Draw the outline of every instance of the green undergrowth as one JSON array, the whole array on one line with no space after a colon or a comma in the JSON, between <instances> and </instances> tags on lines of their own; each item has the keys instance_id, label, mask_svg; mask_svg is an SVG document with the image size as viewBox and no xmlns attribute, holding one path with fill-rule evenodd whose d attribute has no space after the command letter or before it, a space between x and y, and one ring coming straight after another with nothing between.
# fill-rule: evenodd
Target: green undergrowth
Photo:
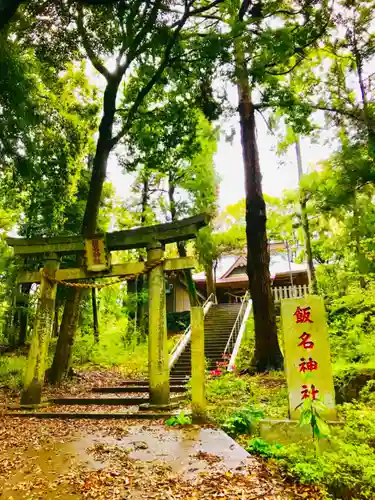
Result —
<instances>
[{"instance_id":1,"label":"green undergrowth","mask_svg":"<svg viewBox=\"0 0 375 500\"><path fill-rule=\"evenodd\" d=\"M340 419L345 423L342 427L335 426L329 437L320 440L312 437L309 433L299 442L291 444L282 444L275 442L267 442L259 437L259 420L264 417L280 419L287 417L288 405L284 376L278 372L265 375L243 376L229 374L207 381L207 396L209 404L209 414L226 432L234 438L252 454L257 455L268 462L268 466L275 467L288 477L304 484L318 484L326 492L327 498L342 499L375 499L375 381L370 381L360 394L358 401L338 406Z\"/></svg>"},{"instance_id":2,"label":"green undergrowth","mask_svg":"<svg viewBox=\"0 0 375 500\"><path fill-rule=\"evenodd\" d=\"M95 342L91 327L87 331L83 329L80 330L75 341L72 355L73 367L86 369L95 368L106 369L114 367L118 368L126 375L132 378L137 378L147 374L148 360L148 347L147 336L139 332L133 330L129 334L127 319L123 318L110 321L105 325L101 325L100 329L99 342ZM179 338L177 334L168 339L168 348L170 352Z\"/></svg>"},{"instance_id":3,"label":"green undergrowth","mask_svg":"<svg viewBox=\"0 0 375 500\"><path fill-rule=\"evenodd\" d=\"M192 419L188 414L187 416L183 410L179 414L171 416L170 418L165 421L165 424L171 427L189 425L192 423Z\"/></svg>"},{"instance_id":4,"label":"green undergrowth","mask_svg":"<svg viewBox=\"0 0 375 500\"><path fill-rule=\"evenodd\" d=\"M335 367L335 371L339 372L345 367L356 365L371 367L375 369L375 344L373 340L373 334L375 327L375 289L373 285L369 289L356 291L346 296L335 298L327 298L326 303L330 342L332 357Z\"/></svg>"},{"instance_id":5,"label":"green undergrowth","mask_svg":"<svg viewBox=\"0 0 375 500\"><path fill-rule=\"evenodd\" d=\"M27 360L26 356L6 355L0 356L0 388L5 387L13 390L17 390L21 388L22 384L24 371L26 367Z\"/></svg>"},{"instance_id":6,"label":"green undergrowth","mask_svg":"<svg viewBox=\"0 0 375 500\"><path fill-rule=\"evenodd\" d=\"M270 374L253 376L247 375L239 376L231 373L227 373L216 378L211 378L207 381L206 388L209 415L219 424L223 424L232 413L240 408L250 408L255 406L260 411L268 418L287 418L288 414L288 396L284 374L279 372L271 372Z\"/></svg>"},{"instance_id":7,"label":"green undergrowth","mask_svg":"<svg viewBox=\"0 0 375 500\"><path fill-rule=\"evenodd\" d=\"M130 340L126 336L127 328L127 321L125 317L121 319L102 325L100 329L99 342L95 342L91 329L89 331L81 330L77 336L73 349L72 357L73 367L87 369L91 367L106 369L114 367L120 368L126 375L131 376L142 375L147 372L147 364L148 348L147 341L140 335L133 334Z\"/></svg>"},{"instance_id":8,"label":"green undergrowth","mask_svg":"<svg viewBox=\"0 0 375 500\"><path fill-rule=\"evenodd\" d=\"M362 402L340 405L340 416L344 423L343 428L336 428L331 437L319 446L310 439L306 439L299 443L284 445L276 443L268 443L256 436L250 439L247 446L248 451L270 461L269 465L273 465L283 470L286 475L306 484L314 483L323 486L329 498L340 499L371 499L375 497L375 410Z\"/></svg>"}]
</instances>

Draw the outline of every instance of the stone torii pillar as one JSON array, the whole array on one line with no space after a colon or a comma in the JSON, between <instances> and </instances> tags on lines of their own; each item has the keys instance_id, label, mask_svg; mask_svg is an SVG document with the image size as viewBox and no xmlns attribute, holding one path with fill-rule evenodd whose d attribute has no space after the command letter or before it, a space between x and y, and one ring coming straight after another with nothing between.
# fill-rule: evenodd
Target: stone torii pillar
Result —
<instances>
[{"instance_id":1,"label":"stone torii pillar","mask_svg":"<svg viewBox=\"0 0 375 500\"><path fill-rule=\"evenodd\" d=\"M35 318L24 383L24 387L21 394L21 404L25 405L40 404L42 389L44 383L45 371L45 362L48 351L49 343L52 333L57 285L41 274L40 283L40 295L38 302ZM56 253L50 253L46 259L44 268L44 272L53 278L59 267L59 259Z\"/></svg>"},{"instance_id":2,"label":"stone torii pillar","mask_svg":"<svg viewBox=\"0 0 375 500\"><path fill-rule=\"evenodd\" d=\"M205 213L172 223L168 223L98 235L91 239L91 247L94 240L98 249L102 248L107 265L102 270L85 267L59 269L58 256L69 254L86 255L88 241L84 240L81 235L31 239L15 238L7 238L8 245L13 247L15 256L23 258L27 256L48 255L42 276L39 271L31 271L21 270L17 278L18 283L41 283L40 293L34 325L24 387L21 398L23 404L40 404L49 340L51 336L56 292L56 282L72 286L72 281L102 277L117 277L124 278L148 272L149 284L149 360L150 404L158 406L169 405L169 378L166 317L166 305L164 272L195 268L196 262L190 257L175 258L164 260L164 244L194 239L200 229L208 224L209 218ZM107 254L113 251L128 250L135 248L147 248L148 255L147 262L131 262L108 265Z\"/></svg>"},{"instance_id":3,"label":"stone torii pillar","mask_svg":"<svg viewBox=\"0 0 375 500\"><path fill-rule=\"evenodd\" d=\"M147 265L153 268L148 272L149 294L149 319L148 352L149 392L151 405L160 406L168 405L170 397L169 372L169 368L168 364L169 360L167 340L166 303L165 289L164 266L162 260L164 256L164 250L162 244L156 243L148 247L147 256ZM157 265L152 267L156 262L161 262Z\"/></svg>"}]
</instances>

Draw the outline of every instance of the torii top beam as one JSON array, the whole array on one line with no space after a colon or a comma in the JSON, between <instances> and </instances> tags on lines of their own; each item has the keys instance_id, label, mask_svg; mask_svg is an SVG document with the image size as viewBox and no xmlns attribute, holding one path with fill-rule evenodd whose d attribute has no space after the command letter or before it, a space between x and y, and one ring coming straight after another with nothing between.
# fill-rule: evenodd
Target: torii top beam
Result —
<instances>
[{"instance_id":1,"label":"torii top beam","mask_svg":"<svg viewBox=\"0 0 375 500\"><path fill-rule=\"evenodd\" d=\"M147 247L156 242L164 244L182 241L195 238L199 229L207 225L210 219L207 214L201 214L172 223L168 223L109 233L106 234L106 240L108 251ZM57 237L31 239L15 238L6 238L7 245L14 247L14 251L15 255L27 255L42 254L51 252L68 254L71 253L83 252L85 248L85 242L83 236L61 236Z\"/></svg>"}]
</instances>

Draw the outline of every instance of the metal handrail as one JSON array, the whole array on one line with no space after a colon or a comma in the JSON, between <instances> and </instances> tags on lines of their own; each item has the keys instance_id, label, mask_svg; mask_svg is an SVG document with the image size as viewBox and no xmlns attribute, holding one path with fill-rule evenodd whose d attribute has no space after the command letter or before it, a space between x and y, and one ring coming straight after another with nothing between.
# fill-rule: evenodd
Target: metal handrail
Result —
<instances>
[{"instance_id":1,"label":"metal handrail","mask_svg":"<svg viewBox=\"0 0 375 500\"><path fill-rule=\"evenodd\" d=\"M250 295L248 291L247 291L242 301L241 307L238 314L225 348L224 351L224 356L230 354L232 358L233 351L242 326L244 322L245 313L249 314L248 307L250 300ZM229 369L230 362L227 368Z\"/></svg>"},{"instance_id":2,"label":"metal handrail","mask_svg":"<svg viewBox=\"0 0 375 500\"><path fill-rule=\"evenodd\" d=\"M174 347L169 360L169 369L171 369L174 365L184 349L189 342L191 338L191 324L185 330L184 334L181 337L177 343ZM204 303L202 307L204 316L206 315L212 304L217 304L217 299L214 293L211 293Z\"/></svg>"},{"instance_id":3,"label":"metal handrail","mask_svg":"<svg viewBox=\"0 0 375 500\"><path fill-rule=\"evenodd\" d=\"M234 369L235 365L235 361L241 345L242 341L242 339L246 330L246 324L252 308L252 302L253 301L249 300L243 316L241 324L233 350L231 354L231 356L227 369L227 371L231 371Z\"/></svg>"}]
</instances>

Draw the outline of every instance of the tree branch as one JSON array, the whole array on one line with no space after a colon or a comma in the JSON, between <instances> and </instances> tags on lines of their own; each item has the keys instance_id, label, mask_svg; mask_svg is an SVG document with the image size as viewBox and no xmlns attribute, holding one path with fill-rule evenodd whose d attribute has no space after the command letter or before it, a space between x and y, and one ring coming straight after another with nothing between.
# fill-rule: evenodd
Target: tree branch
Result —
<instances>
[{"instance_id":1,"label":"tree branch","mask_svg":"<svg viewBox=\"0 0 375 500\"><path fill-rule=\"evenodd\" d=\"M348 110L341 109L337 108L333 108L328 106L316 105L312 105L311 107L316 110L318 110L335 113L338 114L354 119L360 122L364 120L357 114Z\"/></svg>"},{"instance_id":2,"label":"tree branch","mask_svg":"<svg viewBox=\"0 0 375 500\"><path fill-rule=\"evenodd\" d=\"M16 13L21 4L26 0L0 0L0 31L4 29L8 24Z\"/></svg>"},{"instance_id":3,"label":"tree branch","mask_svg":"<svg viewBox=\"0 0 375 500\"><path fill-rule=\"evenodd\" d=\"M206 19L219 21L223 21L221 17L212 14L208 14L202 15L204 14L200 14L196 15L197 18L201 18L206 20Z\"/></svg>"},{"instance_id":4,"label":"tree branch","mask_svg":"<svg viewBox=\"0 0 375 500\"><path fill-rule=\"evenodd\" d=\"M256 110L261 116L265 123L268 130L271 135L275 136L275 132L272 129L269 122L263 114L261 110L258 108L256 108Z\"/></svg>"},{"instance_id":5,"label":"tree branch","mask_svg":"<svg viewBox=\"0 0 375 500\"><path fill-rule=\"evenodd\" d=\"M148 82L146 86L141 89L136 98L132 106L130 107L127 119L124 126L118 134L111 139L111 147L115 146L118 142L125 134L129 128L139 107L142 103L144 99L158 81L167 65L169 64L170 56L173 48L179 36L181 30L189 16L189 7L187 6L184 13L177 26L165 50L163 58L158 68L152 77Z\"/></svg>"},{"instance_id":6,"label":"tree branch","mask_svg":"<svg viewBox=\"0 0 375 500\"><path fill-rule=\"evenodd\" d=\"M135 35L133 40L129 48L129 52L131 55L133 51L137 52L137 48L139 44L146 36L151 30L152 27L155 23L161 3L161 0L156 0L148 16L147 15L147 9L144 15L144 20L143 25L139 32Z\"/></svg>"},{"instance_id":7,"label":"tree branch","mask_svg":"<svg viewBox=\"0 0 375 500\"><path fill-rule=\"evenodd\" d=\"M298 11L284 9L280 9L272 12L264 17L264 19L265 19L274 15L283 14L289 16L295 16L300 14L303 13L303 9L301 9Z\"/></svg>"},{"instance_id":8,"label":"tree branch","mask_svg":"<svg viewBox=\"0 0 375 500\"><path fill-rule=\"evenodd\" d=\"M188 17L193 17L199 14L206 12L214 7L219 4L224 2L224 0L214 0L214 1L210 3L210 4L196 9L191 11L188 13ZM171 28L178 27L180 21L176 22L170 27L173 27Z\"/></svg>"},{"instance_id":9,"label":"tree branch","mask_svg":"<svg viewBox=\"0 0 375 500\"><path fill-rule=\"evenodd\" d=\"M324 111L339 114L355 120L359 122L363 122L363 118L358 114L353 111L342 109L321 105L315 105L308 102L306 103L313 109L317 111ZM284 104L281 102L274 103L276 102L271 102L259 103L253 105L254 109L260 112L260 110L276 106L281 108L286 107L290 107L290 104Z\"/></svg>"},{"instance_id":10,"label":"tree branch","mask_svg":"<svg viewBox=\"0 0 375 500\"><path fill-rule=\"evenodd\" d=\"M212 3L206 6L201 7L190 12L189 17L195 16L196 15L207 11L219 4L222 3L223 3L224 0L214 0Z\"/></svg>"},{"instance_id":11,"label":"tree branch","mask_svg":"<svg viewBox=\"0 0 375 500\"><path fill-rule=\"evenodd\" d=\"M292 71L300 64L305 60L305 58L301 58L297 60L297 61L292 67L287 69L287 70L279 72L275 72L267 71L265 72L271 75L278 76L286 75Z\"/></svg>"},{"instance_id":12,"label":"tree branch","mask_svg":"<svg viewBox=\"0 0 375 500\"><path fill-rule=\"evenodd\" d=\"M80 36L87 55L95 69L105 77L107 81L111 78L111 74L108 70L96 55L93 50L88 40L86 31L84 27L83 20L83 10L82 5L79 5L77 9L78 13L77 19L77 23L78 31Z\"/></svg>"}]
</instances>

